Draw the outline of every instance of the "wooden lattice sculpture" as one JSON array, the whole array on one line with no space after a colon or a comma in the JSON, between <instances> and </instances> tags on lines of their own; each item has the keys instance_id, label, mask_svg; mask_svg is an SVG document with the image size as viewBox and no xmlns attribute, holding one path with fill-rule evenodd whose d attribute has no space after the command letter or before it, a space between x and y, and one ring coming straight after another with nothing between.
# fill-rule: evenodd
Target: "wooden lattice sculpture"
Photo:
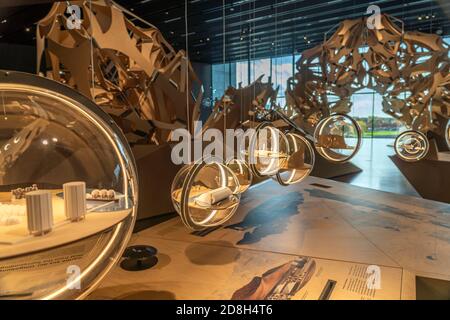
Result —
<instances>
[{"instance_id":1,"label":"wooden lattice sculpture","mask_svg":"<svg viewBox=\"0 0 450 320\"><path fill-rule=\"evenodd\" d=\"M450 116L449 46L437 35L415 32L404 32L387 15L381 15L381 24L377 28L371 29L367 27L367 18L343 21L333 35L321 44L302 53L302 58L296 63L297 73L288 82L288 88L286 94L288 106L297 112L296 122L310 132L321 118L335 112L348 114L352 105L350 101L352 94L363 88L370 88L383 96L383 111L399 120L412 129L424 132L432 131L440 136L444 136L444 130Z\"/></svg>"},{"instance_id":2,"label":"wooden lattice sculpture","mask_svg":"<svg viewBox=\"0 0 450 320\"><path fill-rule=\"evenodd\" d=\"M198 119L203 93L202 85L183 51L176 52L156 28L140 28L127 19L121 9L110 0L94 0L92 1L71 1L70 5L76 5L81 9L82 19L78 29L65 14L68 7L65 2L55 3L48 15L37 24L37 65L40 72L44 53L47 63L46 76L70 85L94 101L113 117L123 130L131 144L163 144L170 139L171 130L184 127L194 128L191 124Z\"/></svg>"},{"instance_id":3,"label":"wooden lattice sculpture","mask_svg":"<svg viewBox=\"0 0 450 320\"><path fill-rule=\"evenodd\" d=\"M258 113L267 111L265 107L269 101L273 101L276 97L278 91L274 89L270 80L266 83L261 82L264 75L262 75L247 87L242 87L240 84L238 89L231 86L226 90L224 96L216 102L212 113L203 126L203 130L214 128L223 131L226 124L226 129L235 129L243 125L250 127L254 124ZM226 113L226 119L223 118Z\"/></svg>"}]
</instances>

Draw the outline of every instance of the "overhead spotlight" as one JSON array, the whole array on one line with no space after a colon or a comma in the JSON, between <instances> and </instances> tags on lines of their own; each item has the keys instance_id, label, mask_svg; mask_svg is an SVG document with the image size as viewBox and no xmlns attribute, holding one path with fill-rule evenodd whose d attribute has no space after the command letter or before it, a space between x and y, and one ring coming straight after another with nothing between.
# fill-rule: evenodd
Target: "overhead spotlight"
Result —
<instances>
[{"instance_id":1,"label":"overhead spotlight","mask_svg":"<svg viewBox=\"0 0 450 320\"><path fill-rule=\"evenodd\" d=\"M422 20L422 16L418 16L418 20Z\"/></svg>"},{"instance_id":2,"label":"overhead spotlight","mask_svg":"<svg viewBox=\"0 0 450 320\"><path fill-rule=\"evenodd\" d=\"M206 37L206 41L209 42L210 40L209 36L207 39Z\"/></svg>"},{"instance_id":3,"label":"overhead spotlight","mask_svg":"<svg viewBox=\"0 0 450 320\"><path fill-rule=\"evenodd\" d=\"M3 19L2 21L1 19L1 24L3 24L7 23L7 19Z\"/></svg>"},{"instance_id":4,"label":"overhead spotlight","mask_svg":"<svg viewBox=\"0 0 450 320\"><path fill-rule=\"evenodd\" d=\"M426 14L425 19L429 19L429 16L427 15Z\"/></svg>"},{"instance_id":5,"label":"overhead spotlight","mask_svg":"<svg viewBox=\"0 0 450 320\"><path fill-rule=\"evenodd\" d=\"M26 28L25 29L26 32L30 32L32 30L28 27Z\"/></svg>"},{"instance_id":6,"label":"overhead spotlight","mask_svg":"<svg viewBox=\"0 0 450 320\"><path fill-rule=\"evenodd\" d=\"M307 38L308 37L304 36L304 40L307 40Z\"/></svg>"},{"instance_id":7,"label":"overhead spotlight","mask_svg":"<svg viewBox=\"0 0 450 320\"><path fill-rule=\"evenodd\" d=\"M129 9L132 11L134 11L134 8Z\"/></svg>"}]
</instances>

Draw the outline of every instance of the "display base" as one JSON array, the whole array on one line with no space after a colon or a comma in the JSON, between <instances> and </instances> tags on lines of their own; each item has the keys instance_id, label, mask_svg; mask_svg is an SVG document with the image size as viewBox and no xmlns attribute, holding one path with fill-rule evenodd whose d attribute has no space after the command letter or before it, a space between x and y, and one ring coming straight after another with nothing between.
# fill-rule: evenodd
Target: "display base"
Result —
<instances>
[{"instance_id":1,"label":"display base","mask_svg":"<svg viewBox=\"0 0 450 320\"><path fill-rule=\"evenodd\" d=\"M139 202L137 219L139 220L164 214L175 212L170 196L171 192L171 184L175 176L181 167L173 164L171 157L171 146L168 144L159 146L153 145L135 145L132 149L137 164L139 181Z\"/></svg>"},{"instance_id":2,"label":"display base","mask_svg":"<svg viewBox=\"0 0 450 320\"><path fill-rule=\"evenodd\" d=\"M358 299L416 299L416 276L450 281L450 205L414 197L388 193L323 179L309 177L302 183L282 188L275 181L269 180L251 188L244 195L235 216L224 226L202 232L188 232L178 216L137 233L131 244L150 244L158 247L158 266L138 273L131 273L116 267L89 298L96 299L248 299ZM381 275L380 287L371 288L366 283L377 274ZM285 284L289 291L279 295L271 294Z\"/></svg>"},{"instance_id":3,"label":"display base","mask_svg":"<svg viewBox=\"0 0 450 320\"><path fill-rule=\"evenodd\" d=\"M153 247L144 245L136 245L127 248L122 256L124 259L120 264L121 268L127 271L140 271L150 269L158 263L158 258L156 257L157 249Z\"/></svg>"},{"instance_id":4,"label":"display base","mask_svg":"<svg viewBox=\"0 0 450 320\"><path fill-rule=\"evenodd\" d=\"M430 153L426 158L416 162L405 162L395 155L389 157L415 189L423 198L443 202L450 203L450 152L437 152L435 146L432 144L430 148Z\"/></svg>"},{"instance_id":5,"label":"display base","mask_svg":"<svg viewBox=\"0 0 450 320\"><path fill-rule=\"evenodd\" d=\"M351 162L341 163L332 163L326 160L322 157L316 153L316 161L313 169L311 173L311 176L328 179L331 179L343 176L357 173L362 172L362 169L355 165Z\"/></svg>"}]
</instances>

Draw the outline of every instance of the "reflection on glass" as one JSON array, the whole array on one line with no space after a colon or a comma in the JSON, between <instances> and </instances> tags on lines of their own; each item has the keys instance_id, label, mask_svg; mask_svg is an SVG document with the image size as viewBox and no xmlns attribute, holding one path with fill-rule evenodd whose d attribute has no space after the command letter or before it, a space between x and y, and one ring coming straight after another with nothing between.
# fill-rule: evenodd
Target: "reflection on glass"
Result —
<instances>
[{"instance_id":1,"label":"reflection on glass","mask_svg":"<svg viewBox=\"0 0 450 320\"><path fill-rule=\"evenodd\" d=\"M137 183L133 161L121 134L111 129L104 119L90 108L99 108L93 104L87 105L73 99L81 96L64 87L64 94L58 89L63 87L46 80L33 80L42 83L43 87L21 83L0 83L0 101L4 115L0 120L1 135L0 140L0 298L77 298L86 295L99 281L119 258L130 236L135 219ZM114 199L87 199L87 193L95 189L114 191ZM69 182L79 182L80 188L76 190L78 198L69 199L63 191L63 185ZM73 283L81 282L81 287L74 291L68 281L68 268L74 264L79 272L72 276ZM68 219L68 205L82 207L76 209L83 219ZM52 83L52 89L44 87L48 83ZM65 92L72 93L70 98Z\"/></svg>"},{"instance_id":2,"label":"reflection on glass","mask_svg":"<svg viewBox=\"0 0 450 320\"><path fill-rule=\"evenodd\" d=\"M227 167L234 173L239 183L239 188L238 193L242 193L246 191L251 185L253 179L253 175L247 163L244 161L237 159L233 159L227 163Z\"/></svg>"},{"instance_id":3,"label":"reflection on glass","mask_svg":"<svg viewBox=\"0 0 450 320\"><path fill-rule=\"evenodd\" d=\"M265 122L259 125L256 129L250 140L248 155L248 162L253 173L258 177L271 176L276 175L287 159L288 153L288 142L286 136L278 129Z\"/></svg>"},{"instance_id":4,"label":"reflection on glass","mask_svg":"<svg viewBox=\"0 0 450 320\"><path fill-rule=\"evenodd\" d=\"M281 185L288 185L298 183L300 182L309 176L314 167L315 159L315 154L311 143L302 136L292 133L287 133L286 137L288 141L288 156L280 170L277 174L276 177L278 181Z\"/></svg>"},{"instance_id":5,"label":"reflection on glass","mask_svg":"<svg viewBox=\"0 0 450 320\"><path fill-rule=\"evenodd\" d=\"M405 161L412 162L418 161L422 159L427 155L429 148L429 142L427 138L423 133L416 131L405 131L396 138L395 143L395 149L396 153L401 159Z\"/></svg>"},{"instance_id":6,"label":"reflection on glass","mask_svg":"<svg viewBox=\"0 0 450 320\"><path fill-rule=\"evenodd\" d=\"M194 230L198 230L223 224L232 217L238 206L240 201L240 191L241 187L237 178L230 168L220 163L214 162L209 163L203 162L184 166L177 174L172 184L171 192L173 205L187 228Z\"/></svg>"},{"instance_id":7,"label":"reflection on glass","mask_svg":"<svg viewBox=\"0 0 450 320\"><path fill-rule=\"evenodd\" d=\"M357 122L349 116L337 114L328 117L319 122L314 132L315 146L319 154L329 161L334 162L344 162L348 161L358 152L361 142L361 130Z\"/></svg>"}]
</instances>

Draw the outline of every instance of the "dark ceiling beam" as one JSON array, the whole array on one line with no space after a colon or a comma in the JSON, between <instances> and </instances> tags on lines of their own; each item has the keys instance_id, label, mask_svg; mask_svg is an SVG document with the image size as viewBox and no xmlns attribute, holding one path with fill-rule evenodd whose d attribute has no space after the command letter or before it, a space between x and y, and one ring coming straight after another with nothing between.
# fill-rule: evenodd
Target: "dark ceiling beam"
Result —
<instances>
[{"instance_id":1,"label":"dark ceiling beam","mask_svg":"<svg viewBox=\"0 0 450 320\"><path fill-rule=\"evenodd\" d=\"M41 4L45 4L57 2L62 2L66 0L2 0L4 1L0 1L0 8L3 7L10 7L25 6Z\"/></svg>"},{"instance_id":2,"label":"dark ceiling beam","mask_svg":"<svg viewBox=\"0 0 450 320\"><path fill-rule=\"evenodd\" d=\"M417 30L422 27L424 31L436 32L437 28L441 28L446 35L450 29L449 21L450 1L444 0L326 0L321 1L299 0L226 0L226 59L230 61L247 58L250 52L252 58L267 58L275 55L275 47L277 55L288 55L296 51L303 51L321 42L325 31L345 19L364 16L369 4L377 4L385 12L404 20L408 30ZM195 61L217 63L223 61L223 9L221 0L188 0L189 44L190 58ZM169 42L178 50L185 49L185 40L184 1L176 0L114 0L119 4L158 27ZM46 13L45 8L50 8L52 0L0 0L0 7L5 2L16 5L36 3L30 6L8 7L0 8L0 21L7 16L8 23L0 24L0 42L23 43L34 46L34 26L30 26L33 31L27 32L29 25L36 22L40 19L39 15ZM433 28L429 28L428 21L417 21L417 15L428 13L432 10L437 15L433 22ZM249 31L240 40L242 30L255 27L250 37L259 40L249 43ZM275 29L275 11L277 11L277 26ZM304 40L302 36L307 36L310 43Z\"/></svg>"},{"instance_id":3,"label":"dark ceiling beam","mask_svg":"<svg viewBox=\"0 0 450 320\"><path fill-rule=\"evenodd\" d=\"M276 43L275 41L275 37L268 37L260 35L256 36L257 39L263 39L266 41L255 41L252 45L259 46L262 44L274 44L286 43L295 45L296 44L301 44L307 42L303 38L305 35L309 41L323 40L325 32L329 31L329 25L316 25L313 29L307 28L292 31L292 27L286 27L277 37ZM241 47L243 42L244 42L247 47L248 43L248 39L245 41L241 41L235 38L231 39L227 38L226 42L228 47ZM449 21L445 19L435 19L433 22L434 28L441 27L445 27L449 26ZM430 25L425 23L423 23L420 28L424 32L428 32ZM408 18L403 20L406 22L414 22L415 18ZM215 49L213 44L211 50L216 50L221 53L221 49ZM198 48L202 47L196 44L191 45ZM415 30L419 30L419 28L415 28ZM292 32L287 32L289 30Z\"/></svg>"},{"instance_id":4,"label":"dark ceiling beam","mask_svg":"<svg viewBox=\"0 0 450 320\"><path fill-rule=\"evenodd\" d=\"M339 15L335 13L334 18L322 24L316 24L309 26L310 22L306 21L303 23L292 26L284 27L278 29L277 44L285 44L292 45L304 43L303 36L307 36L312 42L311 47L317 40L322 41L325 32L340 21ZM275 38L275 26L270 25L260 33L256 28L256 38L264 39L266 41L253 43L251 47L255 46L263 48L271 48L271 44ZM418 7L413 10L409 10L407 15L403 19L407 26L412 25L417 29L416 25L417 21L415 14L423 12L423 7ZM238 36L227 38L227 52L232 52L242 50L242 42ZM207 44L212 48L207 50L211 56L222 55L222 48L217 47L221 44L222 39ZM393 6L385 9L398 18L402 19L402 11L397 11L401 8L397 6ZM434 26L449 27L448 19L444 18L433 21ZM347 15L348 18L357 18L361 16L360 12ZM450 8L450 3L446 3L443 8ZM245 42L244 48L248 48L248 38ZM420 25L428 28L427 21ZM434 11L438 6L431 6ZM317 20L314 16L311 21ZM242 56L241 52L236 55ZM192 46L196 49L196 44ZM230 56L236 56L230 54Z\"/></svg>"},{"instance_id":5,"label":"dark ceiling beam","mask_svg":"<svg viewBox=\"0 0 450 320\"><path fill-rule=\"evenodd\" d=\"M289 11L292 16L286 23L282 20L279 24L280 28L285 24L297 22L295 21L309 20L309 23L317 25L326 16L332 14L335 22L337 23L342 20L342 14L353 12L351 8L341 7L334 10L327 10L319 11L319 13L307 15L307 19L300 15L297 15L298 12L292 11L294 12ZM195 32L195 37L199 37L199 38L208 36L214 40L214 38L222 38L221 24L218 23L208 28L199 28L192 24L189 28L191 32ZM234 35L239 38L242 29L249 26L244 19L238 23L234 23L227 18L227 35ZM423 10L423 5L424 1L418 1L405 3L406 7L396 1L397 5L386 7L385 10L389 12L395 9L412 8L415 6L421 6L418 10ZM256 30L266 30L269 32L275 33L275 24L274 20L267 17L264 23L256 26ZM365 9L368 4L358 4L359 8ZM184 30L183 26L179 27L177 26L173 29ZM440 9L440 6L434 5L431 9ZM166 30L165 25L160 28L164 31ZM180 30L176 34L180 35ZM406 14L410 14L408 10ZM199 21L195 19L191 21ZM266 33L265 36L269 36Z\"/></svg>"},{"instance_id":6,"label":"dark ceiling beam","mask_svg":"<svg viewBox=\"0 0 450 320\"><path fill-rule=\"evenodd\" d=\"M301 21L303 25L307 24L316 25L322 23L322 20L327 19L324 22L330 25L330 27L342 21L342 14L345 13L347 18L362 16L365 14L365 10L357 10L359 9L363 9L367 7L367 3L356 5L353 9L355 10L350 10L346 7L342 7L331 10L326 10L315 13L308 14L306 16L297 16L297 12L283 13L294 16L286 21L278 19L278 26L289 23L293 24ZM400 4L396 4L382 8L383 12L391 13L396 9L399 15L404 8L410 8L407 12L408 15L412 13L420 12L424 10L423 5L423 1L419 0L420 1L409 1L407 6ZM261 32L264 31L271 33L275 33L275 23L274 19L265 19L264 23L256 26L255 28ZM240 36L240 31L242 27L243 23L237 23L229 22L227 25L227 35L231 34ZM223 33L221 28L210 28L208 32L213 32L217 30L218 32L214 37L222 37ZM439 5L427 6L432 10L441 9ZM449 7L447 2L443 7ZM398 3L398 1L390 1L394 3ZM375 1L370 2L377 4L377 2ZM382 4L380 0L378 4Z\"/></svg>"}]
</instances>

